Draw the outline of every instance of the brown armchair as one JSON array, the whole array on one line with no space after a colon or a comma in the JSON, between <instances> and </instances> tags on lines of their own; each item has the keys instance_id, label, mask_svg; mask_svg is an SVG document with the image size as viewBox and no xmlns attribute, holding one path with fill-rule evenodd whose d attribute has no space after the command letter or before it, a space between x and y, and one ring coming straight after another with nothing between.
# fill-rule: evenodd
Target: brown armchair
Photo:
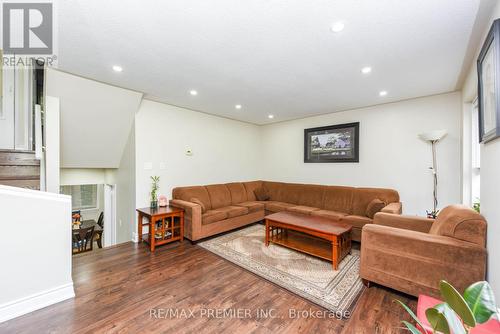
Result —
<instances>
[{"instance_id":1,"label":"brown armchair","mask_svg":"<svg viewBox=\"0 0 500 334\"><path fill-rule=\"evenodd\" d=\"M426 294L439 297L439 281L443 279L449 282L461 291L474 282L484 280L485 276L487 251L485 247L486 233L486 221L483 216L464 206L454 205L444 208L435 220L417 217L395 215L384 213L376 213L373 224L368 224L363 227L361 247L361 258L360 275L365 283L373 282L416 296L420 294Z\"/></svg>"}]
</instances>

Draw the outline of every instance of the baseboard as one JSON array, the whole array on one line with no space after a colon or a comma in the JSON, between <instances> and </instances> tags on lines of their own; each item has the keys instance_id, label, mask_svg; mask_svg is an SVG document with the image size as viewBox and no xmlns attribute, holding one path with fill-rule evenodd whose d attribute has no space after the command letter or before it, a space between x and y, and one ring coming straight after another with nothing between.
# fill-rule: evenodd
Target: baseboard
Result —
<instances>
[{"instance_id":1,"label":"baseboard","mask_svg":"<svg viewBox=\"0 0 500 334\"><path fill-rule=\"evenodd\" d=\"M73 285L73 282L29 296L4 304L0 305L0 323L51 305L66 300L75 296Z\"/></svg>"},{"instance_id":2,"label":"baseboard","mask_svg":"<svg viewBox=\"0 0 500 334\"><path fill-rule=\"evenodd\" d=\"M131 241L135 243L138 243L139 241L138 234L137 232L133 232L132 234L132 238Z\"/></svg>"}]
</instances>

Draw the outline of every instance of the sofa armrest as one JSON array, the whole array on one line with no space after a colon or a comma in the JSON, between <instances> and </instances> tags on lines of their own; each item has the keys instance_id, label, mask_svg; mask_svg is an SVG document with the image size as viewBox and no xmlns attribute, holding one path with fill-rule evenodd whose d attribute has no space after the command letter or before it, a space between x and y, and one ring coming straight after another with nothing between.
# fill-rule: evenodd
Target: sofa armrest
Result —
<instances>
[{"instance_id":1,"label":"sofa armrest","mask_svg":"<svg viewBox=\"0 0 500 334\"><path fill-rule=\"evenodd\" d=\"M394 203L390 203L381 210L381 212L386 213L397 214L401 214L402 212L402 203L400 202L392 202Z\"/></svg>"},{"instance_id":2,"label":"sofa armrest","mask_svg":"<svg viewBox=\"0 0 500 334\"><path fill-rule=\"evenodd\" d=\"M380 213L375 214L373 223L377 225L381 225L396 228L421 232L428 233L435 219L430 219L422 217L414 216L397 215L379 212Z\"/></svg>"},{"instance_id":3,"label":"sofa armrest","mask_svg":"<svg viewBox=\"0 0 500 334\"><path fill-rule=\"evenodd\" d=\"M199 239L201 232L202 214L202 210L200 205L195 203L177 199L170 200L170 205L176 207L182 208L185 212L184 217L184 227L185 235L188 239L193 241Z\"/></svg>"},{"instance_id":4,"label":"sofa armrest","mask_svg":"<svg viewBox=\"0 0 500 334\"><path fill-rule=\"evenodd\" d=\"M445 279L461 291L474 282L484 280L486 267L486 249L478 245L453 238L373 224L368 224L363 229L361 247L361 261L360 274L362 278L408 293L415 296L422 293L439 296L439 281Z\"/></svg>"}]
</instances>

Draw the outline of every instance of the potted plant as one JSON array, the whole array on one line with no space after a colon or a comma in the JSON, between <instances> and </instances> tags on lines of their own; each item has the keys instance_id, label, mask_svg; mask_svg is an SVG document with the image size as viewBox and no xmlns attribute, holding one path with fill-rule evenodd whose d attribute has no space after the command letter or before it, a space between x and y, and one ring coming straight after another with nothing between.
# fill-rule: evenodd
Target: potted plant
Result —
<instances>
[{"instance_id":1,"label":"potted plant","mask_svg":"<svg viewBox=\"0 0 500 334\"><path fill-rule=\"evenodd\" d=\"M407 321L402 321L411 334L441 333L446 334L461 334L474 333L474 328L479 329L481 326L481 333L489 333L489 328L484 327L487 322L493 326L500 326L494 319L492 324L489 322L493 315L498 313L493 292L488 282L484 281L477 282L468 287L464 292L463 296L450 284L443 280L440 283L440 292L445 301L425 310L425 317L429 325L424 324L423 317L418 317L401 301L397 300L410 315L416 323L416 326Z\"/></svg>"},{"instance_id":2,"label":"potted plant","mask_svg":"<svg viewBox=\"0 0 500 334\"><path fill-rule=\"evenodd\" d=\"M476 198L476 200L473 204L473 209L478 213L480 213L480 202L479 198Z\"/></svg>"},{"instance_id":3,"label":"potted plant","mask_svg":"<svg viewBox=\"0 0 500 334\"><path fill-rule=\"evenodd\" d=\"M157 196L157 192L159 188L159 183L160 177L158 176L151 176L152 183L152 187L150 195L150 207L154 209L156 209L158 206Z\"/></svg>"}]
</instances>

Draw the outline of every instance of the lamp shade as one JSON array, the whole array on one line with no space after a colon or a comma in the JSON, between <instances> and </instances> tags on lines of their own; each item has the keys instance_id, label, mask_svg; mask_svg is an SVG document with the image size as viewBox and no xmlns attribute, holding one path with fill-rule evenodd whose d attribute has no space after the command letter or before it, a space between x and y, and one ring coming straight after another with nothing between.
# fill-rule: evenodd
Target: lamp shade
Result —
<instances>
[{"instance_id":1,"label":"lamp shade","mask_svg":"<svg viewBox=\"0 0 500 334\"><path fill-rule=\"evenodd\" d=\"M447 134L447 130L433 130L435 131L431 131L419 134L418 136L423 140L428 141L437 141L443 138Z\"/></svg>"}]
</instances>

